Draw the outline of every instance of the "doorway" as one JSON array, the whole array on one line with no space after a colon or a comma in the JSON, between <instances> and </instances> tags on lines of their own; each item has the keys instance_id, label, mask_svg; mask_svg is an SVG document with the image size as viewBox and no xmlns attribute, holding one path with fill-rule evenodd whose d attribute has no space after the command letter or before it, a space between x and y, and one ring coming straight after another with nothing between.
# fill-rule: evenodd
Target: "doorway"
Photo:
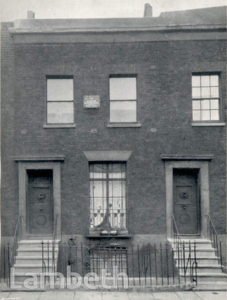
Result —
<instances>
[{"instance_id":1,"label":"doorway","mask_svg":"<svg viewBox=\"0 0 227 300\"><path fill-rule=\"evenodd\" d=\"M200 234L201 226L200 200L199 177L199 169L173 169L173 211L176 222L178 228L179 234L184 235L196 235Z\"/></svg>"},{"instance_id":2,"label":"doorway","mask_svg":"<svg viewBox=\"0 0 227 300\"><path fill-rule=\"evenodd\" d=\"M52 234L53 230L53 174L52 170L27 170L27 186L26 209L26 221L27 233L30 234L35 235Z\"/></svg>"}]
</instances>

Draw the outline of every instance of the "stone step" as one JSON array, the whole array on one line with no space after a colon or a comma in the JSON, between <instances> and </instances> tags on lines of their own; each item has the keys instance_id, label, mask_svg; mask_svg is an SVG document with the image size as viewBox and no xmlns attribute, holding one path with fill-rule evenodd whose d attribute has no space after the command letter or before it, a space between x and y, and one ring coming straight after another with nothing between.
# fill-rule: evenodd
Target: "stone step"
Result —
<instances>
[{"instance_id":1,"label":"stone step","mask_svg":"<svg viewBox=\"0 0 227 300\"><path fill-rule=\"evenodd\" d=\"M204 244L211 244L211 241L209 239L197 238L180 238L180 240L178 241L182 242L187 243L191 242L189 243ZM175 244L175 240L173 238L169 238L168 240L172 245Z\"/></svg>"},{"instance_id":2,"label":"stone step","mask_svg":"<svg viewBox=\"0 0 227 300\"><path fill-rule=\"evenodd\" d=\"M218 259L214 251L208 251L210 252L203 251L205 252L197 252L196 254L196 258L197 260L202 259L209 259L211 258ZM177 253L174 253L174 259L177 260L178 260L178 256ZM185 258L187 259L189 257L189 253L185 252ZM194 257L194 255L192 255L192 260Z\"/></svg>"},{"instance_id":3,"label":"stone step","mask_svg":"<svg viewBox=\"0 0 227 300\"><path fill-rule=\"evenodd\" d=\"M16 256L16 264L27 264L31 265L33 264L40 263L41 260L42 262L42 255L38 256L30 256L32 257L26 256ZM43 258L43 260L46 262L44 263L48 263L48 257L46 254ZM53 256L49 257L49 262L52 261L53 257L51 257ZM54 258L56 261L57 256L55 256Z\"/></svg>"},{"instance_id":4,"label":"stone step","mask_svg":"<svg viewBox=\"0 0 227 300\"><path fill-rule=\"evenodd\" d=\"M54 246L50 244L48 248L46 245L43 248L42 246L38 244L33 244L35 245L31 244L33 245L19 245L17 249L20 250L27 250L32 249L32 250L34 249L42 251L42 249L47 251L49 248L49 251L52 251L52 249L58 248L58 245L54 244L56 245Z\"/></svg>"},{"instance_id":5,"label":"stone step","mask_svg":"<svg viewBox=\"0 0 227 300\"><path fill-rule=\"evenodd\" d=\"M210 266L206 267L198 267L197 270L197 275L210 274L222 274L222 271L220 266L217 266L213 267ZM180 275L183 275L184 273L184 268L180 268L179 267ZM190 274L190 269L187 269L187 274Z\"/></svg>"},{"instance_id":6,"label":"stone step","mask_svg":"<svg viewBox=\"0 0 227 300\"><path fill-rule=\"evenodd\" d=\"M41 273L45 270L49 270L50 272L54 271L54 269L53 264L47 265L44 267L43 268L41 264L33 265L16 265L18 264L14 265L15 273L25 273L23 274L30 273L36 273L40 274Z\"/></svg>"},{"instance_id":7,"label":"stone step","mask_svg":"<svg viewBox=\"0 0 227 300\"><path fill-rule=\"evenodd\" d=\"M19 284L23 283L26 279L34 279L34 274L35 276L34 272L31 272L31 275L27 274L30 272L15 272L14 277L14 279L15 283ZM38 281L40 278L40 276L38 276Z\"/></svg>"},{"instance_id":8,"label":"stone step","mask_svg":"<svg viewBox=\"0 0 227 300\"><path fill-rule=\"evenodd\" d=\"M217 266L215 267L220 267L219 261L218 258L201 258L196 260L197 262L198 267L204 267L204 266L208 267L212 267ZM176 265L178 268L178 260L176 260ZM181 263L180 261L179 266L182 266L182 262Z\"/></svg>"},{"instance_id":9,"label":"stone step","mask_svg":"<svg viewBox=\"0 0 227 300\"><path fill-rule=\"evenodd\" d=\"M17 255L18 257L23 256L23 257L25 256L29 256L42 257L42 250L34 248L35 249L17 249ZM52 250L46 251L48 250L44 250L43 252L45 256L48 256L48 252L49 253L49 257L52 257L52 252L53 254ZM55 249L55 255L59 254L58 253L58 249Z\"/></svg>"},{"instance_id":10,"label":"stone step","mask_svg":"<svg viewBox=\"0 0 227 300\"><path fill-rule=\"evenodd\" d=\"M198 283L210 282L214 282L213 283L217 281L220 282L226 282L227 284L227 275L222 272L220 273L211 273L197 274L197 279Z\"/></svg>"},{"instance_id":11,"label":"stone step","mask_svg":"<svg viewBox=\"0 0 227 300\"><path fill-rule=\"evenodd\" d=\"M54 241L57 243L61 242L59 241L61 240L46 239L32 239L28 240L21 240L17 243L20 245L21 244L38 244L43 242L45 243L50 242L50 243Z\"/></svg>"},{"instance_id":12,"label":"stone step","mask_svg":"<svg viewBox=\"0 0 227 300\"><path fill-rule=\"evenodd\" d=\"M198 266L205 266L203 265L209 266L220 265L219 262L218 258L217 257L213 258L209 257L211 258L197 258L196 260L198 264Z\"/></svg>"},{"instance_id":13,"label":"stone step","mask_svg":"<svg viewBox=\"0 0 227 300\"><path fill-rule=\"evenodd\" d=\"M227 280L225 281L216 281L214 282L206 281L198 283L198 284L194 289L194 290L201 291L215 291L213 290L222 291L227 291Z\"/></svg>"}]
</instances>

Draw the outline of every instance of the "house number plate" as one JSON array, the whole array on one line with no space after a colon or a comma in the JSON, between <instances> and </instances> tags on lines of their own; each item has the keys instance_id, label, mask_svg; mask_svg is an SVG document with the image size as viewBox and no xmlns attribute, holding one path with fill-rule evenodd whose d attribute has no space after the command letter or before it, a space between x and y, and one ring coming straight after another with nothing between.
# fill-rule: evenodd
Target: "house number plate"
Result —
<instances>
[{"instance_id":1,"label":"house number plate","mask_svg":"<svg viewBox=\"0 0 227 300\"><path fill-rule=\"evenodd\" d=\"M84 108L99 108L100 106L100 96L98 95L85 95L83 100Z\"/></svg>"}]
</instances>

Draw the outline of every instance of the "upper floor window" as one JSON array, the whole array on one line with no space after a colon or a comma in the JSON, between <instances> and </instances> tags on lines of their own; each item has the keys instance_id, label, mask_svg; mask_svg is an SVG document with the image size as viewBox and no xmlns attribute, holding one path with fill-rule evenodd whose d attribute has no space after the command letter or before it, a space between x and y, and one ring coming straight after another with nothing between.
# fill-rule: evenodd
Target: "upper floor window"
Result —
<instances>
[{"instance_id":1,"label":"upper floor window","mask_svg":"<svg viewBox=\"0 0 227 300\"><path fill-rule=\"evenodd\" d=\"M126 163L110 162L112 163L90 163L90 225L91 229L98 229L105 230L109 229L118 230L126 230Z\"/></svg>"},{"instance_id":2,"label":"upper floor window","mask_svg":"<svg viewBox=\"0 0 227 300\"><path fill-rule=\"evenodd\" d=\"M129 122L137 122L137 83L136 76L130 75L119 75L117 76L111 76L109 79L110 103L110 122L122 123Z\"/></svg>"},{"instance_id":3,"label":"upper floor window","mask_svg":"<svg viewBox=\"0 0 227 300\"><path fill-rule=\"evenodd\" d=\"M73 84L73 77L48 77L47 80L47 124L74 124L74 107Z\"/></svg>"},{"instance_id":4,"label":"upper floor window","mask_svg":"<svg viewBox=\"0 0 227 300\"><path fill-rule=\"evenodd\" d=\"M193 74L192 77L192 115L193 121L220 121L220 106L219 83L219 74Z\"/></svg>"}]
</instances>

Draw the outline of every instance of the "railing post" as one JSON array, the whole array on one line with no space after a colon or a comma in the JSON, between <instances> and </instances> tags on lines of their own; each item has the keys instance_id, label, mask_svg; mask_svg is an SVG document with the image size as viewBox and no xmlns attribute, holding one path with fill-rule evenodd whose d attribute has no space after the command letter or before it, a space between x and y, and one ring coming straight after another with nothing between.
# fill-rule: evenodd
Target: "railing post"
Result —
<instances>
[{"instance_id":1,"label":"railing post","mask_svg":"<svg viewBox=\"0 0 227 300\"><path fill-rule=\"evenodd\" d=\"M183 263L184 277L185 285L186 283L186 273L185 258L185 245L183 241Z\"/></svg>"},{"instance_id":2,"label":"railing post","mask_svg":"<svg viewBox=\"0 0 227 300\"><path fill-rule=\"evenodd\" d=\"M169 265L168 250L168 245L166 241L166 266L167 278L167 282L169 286Z\"/></svg>"},{"instance_id":3,"label":"railing post","mask_svg":"<svg viewBox=\"0 0 227 300\"><path fill-rule=\"evenodd\" d=\"M160 259L161 269L162 283L163 286L163 260L162 253L163 255L162 251L163 253L162 249L162 245L160 242Z\"/></svg>"},{"instance_id":4,"label":"railing post","mask_svg":"<svg viewBox=\"0 0 227 300\"><path fill-rule=\"evenodd\" d=\"M222 243L220 240L219 246L220 244L219 248L220 246L219 256L220 254L220 260L221 270L223 270L222 263L223 263L222 256Z\"/></svg>"},{"instance_id":5,"label":"railing post","mask_svg":"<svg viewBox=\"0 0 227 300\"><path fill-rule=\"evenodd\" d=\"M9 287L11 287L11 268L12 266L10 260L10 256L11 258L10 253L10 245L8 242L8 279Z\"/></svg>"},{"instance_id":6,"label":"railing post","mask_svg":"<svg viewBox=\"0 0 227 300\"><path fill-rule=\"evenodd\" d=\"M137 245L137 250L138 264L138 269L139 281L139 285L141 285L141 275L140 271L141 273L140 266L140 252L139 245Z\"/></svg>"},{"instance_id":7,"label":"railing post","mask_svg":"<svg viewBox=\"0 0 227 300\"><path fill-rule=\"evenodd\" d=\"M155 271L156 285L158 284L158 280L157 267L157 252L156 243L154 246L155 263Z\"/></svg>"}]
</instances>

